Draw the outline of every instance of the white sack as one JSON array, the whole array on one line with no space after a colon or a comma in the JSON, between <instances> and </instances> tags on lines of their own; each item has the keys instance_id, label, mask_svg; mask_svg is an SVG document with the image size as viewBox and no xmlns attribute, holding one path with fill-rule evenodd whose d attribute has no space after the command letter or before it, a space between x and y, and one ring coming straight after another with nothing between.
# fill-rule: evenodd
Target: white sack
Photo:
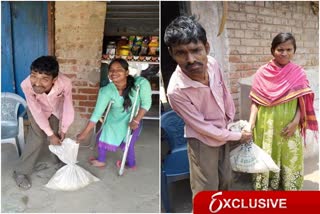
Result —
<instances>
[{"instance_id":1,"label":"white sack","mask_svg":"<svg viewBox=\"0 0 320 214\"><path fill-rule=\"evenodd\" d=\"M271 157L263 150L258 146L252 142L248 143L242 144L230 152L230 160L232 168L235 171L250 173L262 173L270 171L279 172L280 168L276 165Z\"/></svg>"},{"instance_id":2,"label":"white sack","mask_svg":"<svg viewBox=\"0 0 320 214\"><path fill-rule=\"evenodd\" d=\"M262 173L270 171L279 172L280 168L276 165L270 155L269 155L252 141L251 142L240 145L234 149L230 153L230 160L232 168L235 171L250 173ZM245 120L240 120L233 123L228 124L228 129L232 131L240 132L243 130L250 130L249 123Z\"/></svg>"},{"instance_id":3,"label":"white sack","mask_svg":"<svg viewBox=\"0 0 320 214\"><path fill-rule=\"evenodd\" d=\"M76 165L79 146L76 142L69 138L63 140L62 145L49 145L49 150L53 153L58 156L60 160L64 162L66 165L59 169L49 181L45 187L57 190L70 191L76 190L84 187L91 183L100 180L94 176L90 173L81 167Z\"/></svg>"}]
</instances>

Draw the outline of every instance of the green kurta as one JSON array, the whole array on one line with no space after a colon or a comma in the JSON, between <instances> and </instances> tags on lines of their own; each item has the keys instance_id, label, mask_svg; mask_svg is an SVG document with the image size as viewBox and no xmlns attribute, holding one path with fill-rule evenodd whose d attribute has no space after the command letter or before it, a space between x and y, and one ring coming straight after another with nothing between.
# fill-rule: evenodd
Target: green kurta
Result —
<instances>
[{"instance_id":1,"label":"green kurta","mask_svg":"<svg viewBox=\"0 0 320 214\"><path fill-rule=\"evenodd\" d=\"M129 122L132 106L130 107L129 111L124 111L123 105L124 99L119 93L115 85L111 82L106 86L101 88L99 92L97 102L94 111L91 116L90 121L95 122L95 123L99 120L106 109L109 102L112 100L115 102L112 105L101 133L99 140L101 142L103 142L113 146L119 146L125 139ZM135 86L140 85L140 90L137 101L136 108L135 108L138 112L139 107L144 109L148 111L150 109L152 100L151 99L151 89L150 84L148 80L142 77L135 77ZM133 105L136 94L136 90L135 89L130 92L129 96Z\"/></svg>"},{"instance_id":2,"label":"green kurta","mask_svg":"<svg viewBox=\"0 0 320 214\"><path fill-rule=\"evenodd\" d=\"M297 129L292 137L288 138L282 137L281 134L282 129L293 120L297 107L297 99L272 107L259 106L257 117L256 125L254 129L254 142L270 155L278 166L280 167L280 172L276 173L272 172L269 173L253 174L253 188L256 190L301 190L303 185L303 142L298 127Z\"/></svg>"}]
</instances>

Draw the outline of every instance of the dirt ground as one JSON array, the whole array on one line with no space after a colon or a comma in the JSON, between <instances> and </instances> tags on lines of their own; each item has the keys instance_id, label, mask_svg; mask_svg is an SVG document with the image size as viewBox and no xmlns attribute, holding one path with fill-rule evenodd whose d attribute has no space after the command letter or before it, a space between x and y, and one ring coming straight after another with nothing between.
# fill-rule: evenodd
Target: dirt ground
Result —
<instances>
[{"instance_id":1,"label":"dirt ground","mask_svg":"<svg viewBox=\"0 0 320 214\"><path fill-rule=\"evenodd\" d=\"M137 171L125 170L123 177L118 176L118 170L115 165L116 160L121 159L122 155L121 151L114 153L108 153L107 162L107 167L103 169L93 167L87 162L88 158L96 152L88 148L80 148L78 156L79 165L100 179L100 181L93 183L82 189L70 192L57 191L49 189L44 186L55 173L54 166L48 162L48 151L45 150L39 161L47 165L47 168L33 173L31 177L32 181L32 189L25 191L19 189L12 178L12 169L18 158L13 146L8 144L1 145L1 212L6 213L28 212L35 213L54 213L58 212L67 213L71 212L76 213L117 213L115 212L127 213L131 212L138 213L142 212L155 213L159 213L159 121L144 121L144 127L139 140L136 145L136 153Z\"/></svg>"}]
</instances>

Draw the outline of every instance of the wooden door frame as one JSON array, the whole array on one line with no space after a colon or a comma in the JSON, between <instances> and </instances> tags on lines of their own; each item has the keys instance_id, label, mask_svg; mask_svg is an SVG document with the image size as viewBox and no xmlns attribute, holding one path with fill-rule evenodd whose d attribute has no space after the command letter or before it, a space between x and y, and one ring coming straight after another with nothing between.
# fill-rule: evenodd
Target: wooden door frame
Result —
<instances>
[{"instance_id":1,"label":"wooden door frame","mask_svg":"<svg viewBox=\"0 0 320 214\"><path fill-rule=\"evenodd\" d=\"M55 55L55 2L51 2L51 1L47 3L48 17L48 55Z\"/></svg>"}]
</instances>

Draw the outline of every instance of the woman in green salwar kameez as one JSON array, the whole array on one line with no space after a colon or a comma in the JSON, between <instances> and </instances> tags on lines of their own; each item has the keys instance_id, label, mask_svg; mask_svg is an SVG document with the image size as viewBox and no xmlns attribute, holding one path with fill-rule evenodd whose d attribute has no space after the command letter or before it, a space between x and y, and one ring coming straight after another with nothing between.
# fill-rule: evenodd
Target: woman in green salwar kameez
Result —
<instances>
[{"instance_id":1,"label":"woman in green salwar kameez","mask_svg":"<svg viewBox=\"0 0 320 214\"><path fill-rule=\"evenodd\" d=\"M297 107L297 99L281 104L277 105L273 107L259 106L259 110L257 116L256 125L254 131L254 142L259 146L270 154L277 165L281 167L281 171L276 173L274 172L259 174L254 174L254 189L259 190L266 190L271 189L276 190L282 188L286 190L298 190L302 188L303 180L303 148L302 139L298 129L296 129L291 137L284 137L281 132L292 120L294 118Z\"/></svg>"},{"instance_id":2,"label":"woman in green salwar kameez","mask_svg":"<svg viewBox=\"0 0 320 214\"><path fill-rule=\"evenodd\" d=\"M254 142L270 155L276 164L281 168L278 173L273 172L253 174L253 188L256 190L301 190L303 186L303 159L303 140L306 128L317 132L318 128L313 107L313 101L314 95L310 88L303 68L291 62L290 62L296 50L296 45L294 37L289 33L280 33L274 38L272 43L271 52L274 57L269 63L261 67L256 73L250 95L252 102L249 123L253 132L253 138Z\"/></svg>"}]
</instances>

